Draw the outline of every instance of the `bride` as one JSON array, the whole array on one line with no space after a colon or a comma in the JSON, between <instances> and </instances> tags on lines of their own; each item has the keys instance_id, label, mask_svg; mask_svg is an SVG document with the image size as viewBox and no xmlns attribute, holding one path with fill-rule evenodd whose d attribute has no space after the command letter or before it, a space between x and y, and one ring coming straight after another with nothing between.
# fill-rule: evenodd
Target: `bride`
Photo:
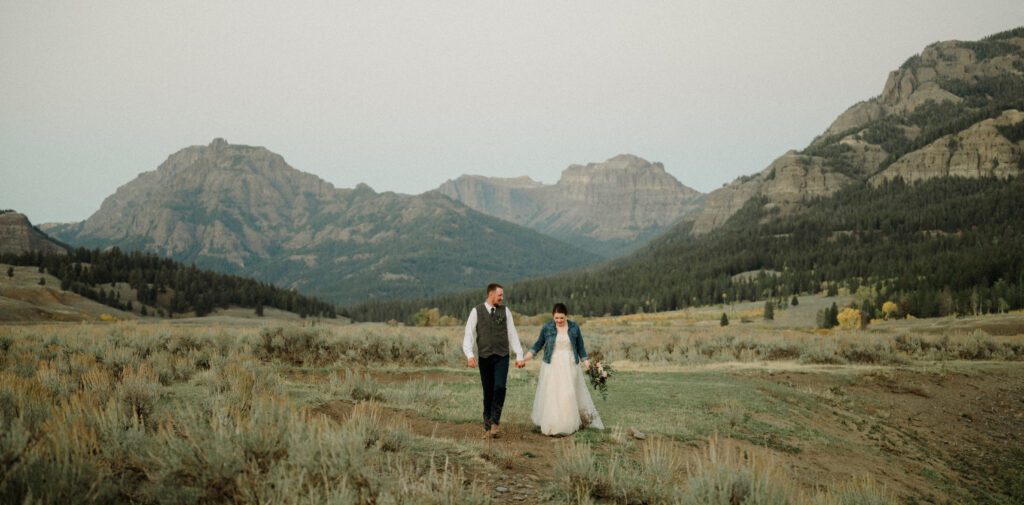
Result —
<instances>
[{"instance_id":1,"label":"bride","mask_svg":"<svg viewBox=\"0 0 1024 505\"><path fill-rule=\"evenodd\" d=\"M584 368L589 368L589 362L579 325L567 319L568 309L563 303L556 303L553 309L553 320L544 325L537 340L524 357L528 361L543 348L544 352L532 414L532 420L545 435L572 434L580 428L589 426L600 429L604 427L587 387L583 371L578 365L582 359Z\"/></svg>"}]
</instances>

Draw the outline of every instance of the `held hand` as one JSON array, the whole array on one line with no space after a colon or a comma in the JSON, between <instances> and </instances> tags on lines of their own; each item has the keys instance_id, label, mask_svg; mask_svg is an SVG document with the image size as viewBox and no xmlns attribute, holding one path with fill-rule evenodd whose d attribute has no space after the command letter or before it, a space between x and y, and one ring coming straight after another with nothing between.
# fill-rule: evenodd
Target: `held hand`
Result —
<instances>
[{"instance_id":1,"label":"held hand","mask_svg":"<svg viewBox=\"0 0 1024 505\"><path fill-rule=\"evenodd\" d=\"M533 353L528 351L524 357L523 361L525 362L529 362L532 358L533 357Z\"/></svg>"},{"instance_id":2,"label":"held hand","mask_svg":"<svg viewBox=\"0 0 1024 505\"><path fill-rule=\"evenodd\" d=\"M590 368L590 364L589 359L584 359L582 362L583 365L585 369L589 369Z\"/></svg>"},{"instance_id":3,"label":"held hand","mask_svg":"<svg viewBox=\"0 0 1024 505\"><path fill-rule=\"evenodd\" d=\"M525 360L519 359L521 360L516 360L515 364L516 368L518 368L520 369L525 367Z\"/></svg>"},{"instance_id":4,"label":"held hand","mask_svg":"<svg viewBox=\"0 0 1024 505\"><path fill-rule=\"evenodd\" d=\"M476 368L477 364L477 360L475 357L471 357L467 359L467 363L468 367L472 368Z\"/></svg>"}]
</instances>

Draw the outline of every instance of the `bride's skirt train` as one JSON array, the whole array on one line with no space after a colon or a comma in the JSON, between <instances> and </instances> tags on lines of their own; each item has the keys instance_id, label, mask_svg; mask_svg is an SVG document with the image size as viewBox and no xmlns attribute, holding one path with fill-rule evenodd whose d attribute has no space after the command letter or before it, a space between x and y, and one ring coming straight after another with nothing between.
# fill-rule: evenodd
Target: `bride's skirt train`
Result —
<instances>
[{"instance_id":1,"label":"bride's skirt train","mask_svg":"<svg viewBox=\"0 0 1024 505\"><path fill-rule=\"evenodd\" d=\"M544 435L571 434L583 427L592 427L598 429L605 429L590 394L585 376L581 366L575 364L571 350L556 350L553 354L550 365L542 362L532 413L532 419Z\"/></svg>"}]
</instances>

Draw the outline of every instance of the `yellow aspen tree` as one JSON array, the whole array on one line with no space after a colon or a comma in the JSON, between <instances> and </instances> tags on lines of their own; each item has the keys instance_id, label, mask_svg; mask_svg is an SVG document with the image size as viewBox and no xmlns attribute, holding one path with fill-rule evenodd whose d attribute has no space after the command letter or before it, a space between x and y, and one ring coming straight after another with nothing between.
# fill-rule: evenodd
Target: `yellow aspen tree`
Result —
<instances>
[{"instance_id":1,"label":"yellow aspen tree","mask_svg":"<svg viewBox=\"0 0 1024 505\"><path fill-rule=\"evenodd\" d=\"M840 312L837 318L840 328L847 329L861 329L862 316L860 310L853 308L846 308Z\"/></svg>"},{"instance_id":2,"label":"yellow aspen tree","mask_svg":"<svg viewBox=\"0 0 1024 505\"><path fill-rule=\"evenodd\" d=\"M887 320L896 316L898 309L897 304L891 301L886 301L882 306L882 311L885 319Z\"/></svg>"}]
</instances>

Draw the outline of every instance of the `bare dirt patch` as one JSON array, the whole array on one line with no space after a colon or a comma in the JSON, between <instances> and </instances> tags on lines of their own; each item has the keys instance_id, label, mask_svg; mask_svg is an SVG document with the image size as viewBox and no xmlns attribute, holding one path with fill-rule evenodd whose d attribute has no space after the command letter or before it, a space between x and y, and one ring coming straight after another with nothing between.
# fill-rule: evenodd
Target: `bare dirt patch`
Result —
<instances>
[{"instance_id":1,"label":"bare dirt patch","mask_svg":"<svg viewBox=\"0 0 1024 505\"><path fill-rule=\"evenodd\" d=\"M774 373L760 373L763 378L786 386L817 392L828 406L827 414L809 420L814 428L839 438L845 447L828 448L812 445L798 455L786 457L798 477L807 483L862 473L867 469L905 499L923 499L930 502L1001 495L1013 498L1021 489L1021 463L1024 459L1024 366L1017 363L975 363L968 365L939 365L925 369L898 368L820 373L792 369Z\"/></svg>"}]
</instances>

